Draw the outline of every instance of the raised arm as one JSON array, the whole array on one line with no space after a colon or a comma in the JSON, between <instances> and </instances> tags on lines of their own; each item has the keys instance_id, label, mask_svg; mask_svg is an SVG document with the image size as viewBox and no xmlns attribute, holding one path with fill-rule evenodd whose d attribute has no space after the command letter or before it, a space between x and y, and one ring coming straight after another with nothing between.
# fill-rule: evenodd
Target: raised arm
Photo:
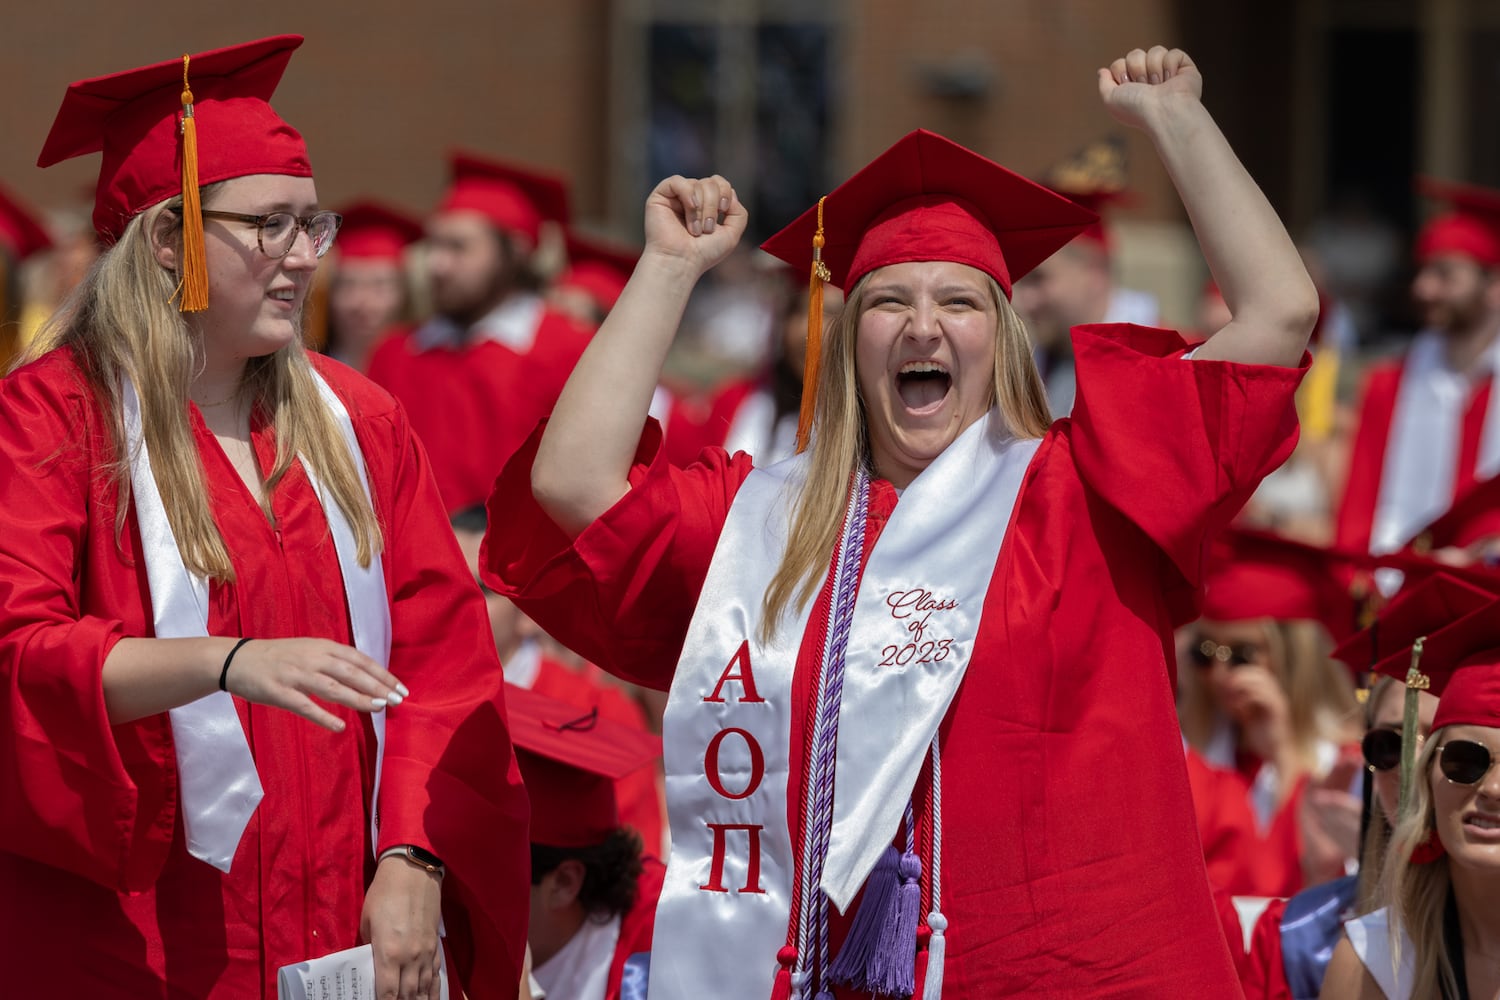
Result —
<instances>
[{"instance_id":1,"label":"raised arm","mask_svg":"<svg viewBox=\"0 0 1500 1000\"><path fill-rule=\"evenodd\" d=\"M703 274L732 251L744 233L747 216L729 183L719 176L696 180L675 176L662 181L647 199L645 210L646 248L625 290L574 369L558 401L539 446L532 472L532 489L539 506L567 533L576 536L629 490L627 477L660 373L692 289Z\"/></svg>"},{"instance_id":2,"label":"raised arm","mask_svg":"<svg viewBox=\"0 0 1500 1000\"><path fill-rule=\"evenodd\" d=\"M1301 357L1318 314L1317 292L1284 226L1201 102L1202 78L1186 52L1158 46L1146 51L1137 49L1098 72L1099 88L1105 106L1118 121L1146 132L1151 138L1188 213L1201 248L1233 317L1195 352L1198 359L1295 366Z\"/></svg>"}]
</instances>

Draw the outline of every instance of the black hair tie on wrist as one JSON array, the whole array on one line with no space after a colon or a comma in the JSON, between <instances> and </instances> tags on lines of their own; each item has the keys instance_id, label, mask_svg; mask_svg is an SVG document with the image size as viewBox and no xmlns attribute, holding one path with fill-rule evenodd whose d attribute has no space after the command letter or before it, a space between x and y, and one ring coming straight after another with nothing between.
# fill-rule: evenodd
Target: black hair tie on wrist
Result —
<instances>
[{"instance_id":1,"label":"black hair tie on wrist","mask_svg":"<svg viewBox=\"0 0 1500 1000\"><path fill-rule=\"evenodd\" d=\"M251 640L250 636L240 639L231 650L225 658L218 683L218 687L220 691L227 691L227 675L231 664L237 652L246 644Z\"/></svg>"}]
</instances>

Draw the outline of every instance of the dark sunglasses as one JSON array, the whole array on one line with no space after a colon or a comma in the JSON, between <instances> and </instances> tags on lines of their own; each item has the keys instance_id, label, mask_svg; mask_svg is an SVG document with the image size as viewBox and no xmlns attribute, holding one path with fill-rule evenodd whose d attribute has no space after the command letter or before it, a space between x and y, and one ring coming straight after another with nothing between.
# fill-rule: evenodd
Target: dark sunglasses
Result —
<instances>
[{"instance_id":1,"label":"dark sunglasses","mask_svg":"<svg viewBox=\"0 0 1500 1000\"><path fill-rule=\"evenodd\" d=\"M1227 664L1231 669L1257 662L1260 657L1260 647L1252 643L1245 643L1233 645L1222 645L1210 639L1204 639L1189 651L1194 665L1202 670L1220 663Z\"/></svg>"},{"instance_id":2,"label":"dark sunglasses","mask_svg":"<svg viewBox=\"0 0 1500 1000\"><path fill-rule=\"evenodd\" d=\"M1389 771L1398 766L1400 762L1402 741L1400 732L1393 729L1373 729L1366 733L1361 742L1362 752L1367 765L1374 771Z\"/></svg>"},{"instance_id":3,"label":"dark sunglasses","mask_svg":"<svg viewBox=\"0 0 1500 1000\"><path fill-rule=\"evenodd\" d=\"M1495 761L1488 747L1475 741L1458 739L1448 742L1437 748L1439 769L1447 780L1457 785L1474 785L1483 780Z\"/></svg>"}]
</instances>

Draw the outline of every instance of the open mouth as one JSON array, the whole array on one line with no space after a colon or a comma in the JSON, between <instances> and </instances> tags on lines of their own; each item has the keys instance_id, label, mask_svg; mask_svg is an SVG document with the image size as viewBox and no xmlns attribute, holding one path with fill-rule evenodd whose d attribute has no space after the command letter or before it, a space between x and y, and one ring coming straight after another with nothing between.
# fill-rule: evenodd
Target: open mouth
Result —
<instances>
[{"instance_id":1,"label":"open mouth","mask_svg":"<svg viewBox=\"0 0 1500 1000\"><path fill-rule=\"evenodd\" d=\"M902 365L896 374L896 387L898 395L906 407L914 411L922 411L935 407L945 399L953 385L951 375L940 362L923 360L908 362Z\"/></svg>"},{"instance_id":2,"label":"open mouth","mask_svg":"<svg viewBox=\"0 0 1500 1000\"><path fill-rule=\"evenodd\" d=\"M1493 816L1476 813L1471 813L1464 818L1464 827L1490 835L1500 835L1500 816Z\"/></svg>"}]
</instances>

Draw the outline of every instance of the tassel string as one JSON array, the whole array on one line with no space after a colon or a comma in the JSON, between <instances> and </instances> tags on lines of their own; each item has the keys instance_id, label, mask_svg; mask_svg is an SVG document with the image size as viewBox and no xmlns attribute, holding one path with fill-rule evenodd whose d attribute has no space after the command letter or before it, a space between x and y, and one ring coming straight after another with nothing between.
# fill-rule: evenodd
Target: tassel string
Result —
<instances>
[{"instance_id":1,"label":"tassel string","mask_svg":"<svg viewBox=\"0 0 1500 1000\"><path fill-rule=\"evenodd\" d=\"M200 312L208 307L207 267L199 186L199 159L194 97L189 82L190 55L183 55L183 87L180 98L182 106L180 121L181 148L182 242L179 284L174 294L180 312Z\"/></svg>"},{"instance_id":2,"label":"tassel string","mask_svg":"<svg viewBox=\"0 0 1500 1000\"><path fill-rule=\"evenodd\" d=\"M1419 670L1425 638L1420 636L1413 645L1410 667L1405 680L1406 688L1404 705L1402 735L1402 753L1400 762L1398 815L1406 818L1411 801L1411 788L1415 766L1419 693L1430 688L1430 679Z\"/></svg>"},{"instance_id":3,"label":"tassel string","mask_svg":"<svg viewBox=\"0 0 1500 1000\"><path fill-rule=\"evenodd\" d=\"M801 454L808 446L815 409L818 383L821 365L823 322L823 300L824 284L830 280L830 272L822 258L822 251L826 241L824 231L824 196L817 202L817 219L809 281L809 294L807 348L796 441L796 453Z\"/></svg>"}]
</instances>

